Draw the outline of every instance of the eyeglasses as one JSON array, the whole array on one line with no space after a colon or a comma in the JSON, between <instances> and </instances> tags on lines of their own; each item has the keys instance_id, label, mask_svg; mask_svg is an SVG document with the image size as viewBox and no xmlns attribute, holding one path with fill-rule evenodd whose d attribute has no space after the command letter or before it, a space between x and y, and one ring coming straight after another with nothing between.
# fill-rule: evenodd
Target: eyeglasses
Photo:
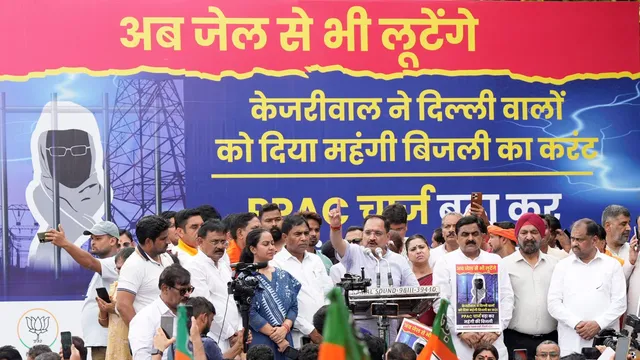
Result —
<instances>
[{"instance_id":1,"label":"eyeglasses","mask_svg":"<svg viewBox=\"0 0 640 360\"><path fill-rule=\"evenodd\" d=\"M555 352L551 352L547 353L542 352L535 355L539 358L543 358L543 359L548 357L553 359L558 358L559 358L559 353Z\"/></svg>"},{"instance_id":2,"label":"eyeglasses","mask_svg":"<svg viewBox=\"0 0 640 360\"><path fill-rule=\"evenodd\" d=\"M355 238L357 239L353 239L349 240L349 243L356 244L360 244L362 240L361 238Z\"/></svg>"},{"instance_id":3,"label":"eyeglasses","mask_svg":"<svg viewBox=\"0 0 640 360\"><path fill-rule=\"evenodd\" d=\"M192 293L195 289L195 287L191 286L184 288L180 289L175 287L169 286L171 288L179 291L180 295L183 296L187 294L188 292L189 294Z\"/></svg>"},{"instance_id":4,"label":"eyeglasses","mask_svg":"<svg viewBox=\"0 0 640 360\"><path fill-rule=\"evenodd\" d=\"M373 235L377 238L379 238L383 236L384 234L384 232L380 231L374 231L368 230L364 232L364 235L367 237L371 237L369 236Z\"/></svg>"},{"instance_id":5,"label":"eyeglasses","mask_svg":"<svg viewBox=\"0 0 640 360\"><path fill-rule=\"evenodd\" d=\"M214 246L222 245L226 246L228 245L228 241L226 240L218 240L208 241L207 239L207 242Z\"/></svg>"},{"instance_id":6,"label":"eyeglasses","mask_svg":"<svg viewBox=\"0 0 640 360\"><path fill-rule=\"evenodd\" d=\"M47 150L50 156L55 157L62 157L66 156L67 152L71 152L71 155L75 157L78 156L82 156L86 155L89 148L91 147L84 145L77 145L69 148L62 146L49 147Z\"/></svg>"}]
</instances>

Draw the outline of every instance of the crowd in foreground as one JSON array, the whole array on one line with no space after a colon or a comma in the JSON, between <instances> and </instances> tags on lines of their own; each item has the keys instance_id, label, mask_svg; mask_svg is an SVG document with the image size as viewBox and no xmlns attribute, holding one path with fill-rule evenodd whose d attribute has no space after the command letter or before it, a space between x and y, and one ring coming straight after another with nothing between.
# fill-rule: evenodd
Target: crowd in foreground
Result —
<instances>
[{"instance_id":1,"label":"crowd in foreground","mask_svg":"<svg viewBox=\"0 0 640 360\"><path fill-rule=\"evenodd\" d=\"M595 336L605 329L621 330L626 314L637 315L640 292L640 270L634 271L638 255L636 235L629 239L633 225L629 209L615 204L604 209L599 223L591 219L577 219L565 230L557 218L549 214L523 214L515 224L507 221L490 224L482 206L474 202L468 214L448 213L441 220L441 227L428 236L417 234L408 237L407 211L400 203L388 206L381 215L367 216L362 226L343 229L340 204L324 216L313 212L301 212L283 216L277 204L265 204L258 213L232 213L223 219L213 207L208 206L142 217L135 226L136 237L105 220L84 233L92 239L89 253L69 242L62 227L48 231L45 238L68 253L79 265L94 272L81 315L84 345L94 360L140 360L172 358L175 347L170 341L172 329L162 328L163 319L175 317L179 304L188 304L193 310L191 343L207 359L261 359L260 353L270 359L315 359L323 337L326 295L348 272L375 279L378 271L382 274L381 287L437 285L442 298L455 305L459 295L455 266L471 264L498 265L498 282L499 332L454 331L456 306L450 306L447 315L457 358L479 360L514 359L514 349L525 350L527 359L560 358L580 354L583 348L591 347ZM358 314L354 320L373 359L414 359L420 350L393 341L401 321L393 320L388 341L378 338L376 319ZM267 263L253 273L259 285L249 307L248 339L245 343L241 314L227 284L235 277L232 263ZM410 316L431 327L439 300L430 309ZM329 240L318 247L323 219L329 223ZM97 296L96 288L108 289L107 300ZM0 359L15 360L6 354L1 349ZM81 350L74 344L79 357L84 360Z\"/></svg>"}]
</instances>

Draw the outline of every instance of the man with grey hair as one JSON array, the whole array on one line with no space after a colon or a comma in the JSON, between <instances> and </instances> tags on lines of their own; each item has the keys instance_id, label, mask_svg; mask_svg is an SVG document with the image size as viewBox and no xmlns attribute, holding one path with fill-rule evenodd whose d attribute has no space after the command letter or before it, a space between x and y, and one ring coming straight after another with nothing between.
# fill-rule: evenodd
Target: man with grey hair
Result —
<instances>
[{"instance_id":1,"label":"man with grey hair","mask_svg":"<svg viewBox=\"0 0 640 360\"><path fill-rule=\"evenodd\" d=\"M602 214L601 224L605 229L607 236L606 240L608 249L615 255L626 261L629 257L630 253L630 247L628 241L631 229L630 222L631 222L629 210L623 206L614 204L606 207Z\"/></svg>"},{"instance_id":2,"label":"man with grey hair","mask_svg":"<svg viewBox=\"0 0 640 360\"><path fill-rule=\"evenodd\" d=\"M445 244L430 251L429 264L433 270L437 260L446 254L456 250L459 248L456 232L455 225L463 216L462 214L455 212L451 212L444 215L441 223L442 235L445 240Z\"/></svg>"},{"instance_id":3,"label":"man with grey hair","mask_svg":"<svg viewBox=\"0 0 640 360\"><path fill-rule=\"evenodd\" d=\"M573 224L571 231L572 254L557 264L553 273L548 293L548 313L558 321L558 337L562 356L581 352L582 347L590 347L593 339L602 329L611 328L617 331L620 327L619 319L624 313L627 306L625 276L619 262L611 257L599 252L595 245L598 230L598 226L592 219L582 219Z\"/></svg>"},{"instance_id":4,"label":"man with grey hair","mask_svg":"<svg viewBox=\"0 0 640 360\"><path fill-rule=\"evenodd\" d=\"M556 342L550 340L546 340L537 345L536 352L535 356L536 360L546 360L547 358L554 359L560 359L560 348Z\"/></svg>"}]
</instances>

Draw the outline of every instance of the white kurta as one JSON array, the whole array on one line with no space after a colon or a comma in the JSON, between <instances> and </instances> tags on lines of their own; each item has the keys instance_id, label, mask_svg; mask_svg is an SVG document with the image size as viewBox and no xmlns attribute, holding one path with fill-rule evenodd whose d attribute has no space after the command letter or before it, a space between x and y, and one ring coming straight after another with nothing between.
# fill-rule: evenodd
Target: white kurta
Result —
<instances>
[{"instance_id":1,"label":"white kurta","mask_svg":"<svg viewBox=\"0 0 640 360\"><path fill-rule=\"evenodd\" d=\"M440 287L440 297L448 299L451 303L447 315L451 332L454 333L455 320L456 316L455 312L456 296L457 291L456 286L456 265L463 264L499 264L502 259L497 255L480 250L480 255L474 259L467 258L462 251L459 249L446 254L437 261L433 274L433 285ZM499 267L498 268L499 291L500 297L499 307L500 311L500 323L502 330L507 329L512 316L514 300L514 296L507 271ZM458 358L462 360L472 360L474 349L468 346L457 336L453 336L453 341ZM499 337L493 344L499 352L499 360L508 360L508 352L501 332ZM439 300L434 303L434 309L438 309L440 304Z\"/></svg>"},{"instance_id":2,"label":"white kurta","mask_svg":"<svg viewBox=\"0 0 640 360\"><path fill-rule=\"evenodd\" d=\"M608 328L619 329L619 318L625 311L627 305L626 298L626 284L623 270L618 261L597 251L596 257L587 264L583 262L573 254L558 263L554 270L552 277L548 295L548 306L549 312L558 322L559 345L561 350L561 356L565 356L575 352L580 353L583 347L591 347L594 341L582 339L574 329L580 321L596 321L602 329Z\"/></svg>"}]
</instances>

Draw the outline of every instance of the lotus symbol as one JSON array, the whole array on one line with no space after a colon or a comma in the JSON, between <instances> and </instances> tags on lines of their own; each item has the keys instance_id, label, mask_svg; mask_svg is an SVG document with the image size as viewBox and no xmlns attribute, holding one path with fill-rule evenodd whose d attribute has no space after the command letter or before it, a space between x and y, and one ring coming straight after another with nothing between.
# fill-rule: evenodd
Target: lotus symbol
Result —
<instances>
[{"instance_id":1,"label":"lotus symbol","mask_svg":"<svg viewBox=\"0 0 640 360\"><path fill-rule=\"evenodd\" d=\"M50 320L50 316L30 316L25 317L27 323L27 327L31 333L36 334L37 338L34 341L34 343L42 343L42 340L40 339L40 335L48 331L49 324Z\"/></svg>"}]
</instances>

